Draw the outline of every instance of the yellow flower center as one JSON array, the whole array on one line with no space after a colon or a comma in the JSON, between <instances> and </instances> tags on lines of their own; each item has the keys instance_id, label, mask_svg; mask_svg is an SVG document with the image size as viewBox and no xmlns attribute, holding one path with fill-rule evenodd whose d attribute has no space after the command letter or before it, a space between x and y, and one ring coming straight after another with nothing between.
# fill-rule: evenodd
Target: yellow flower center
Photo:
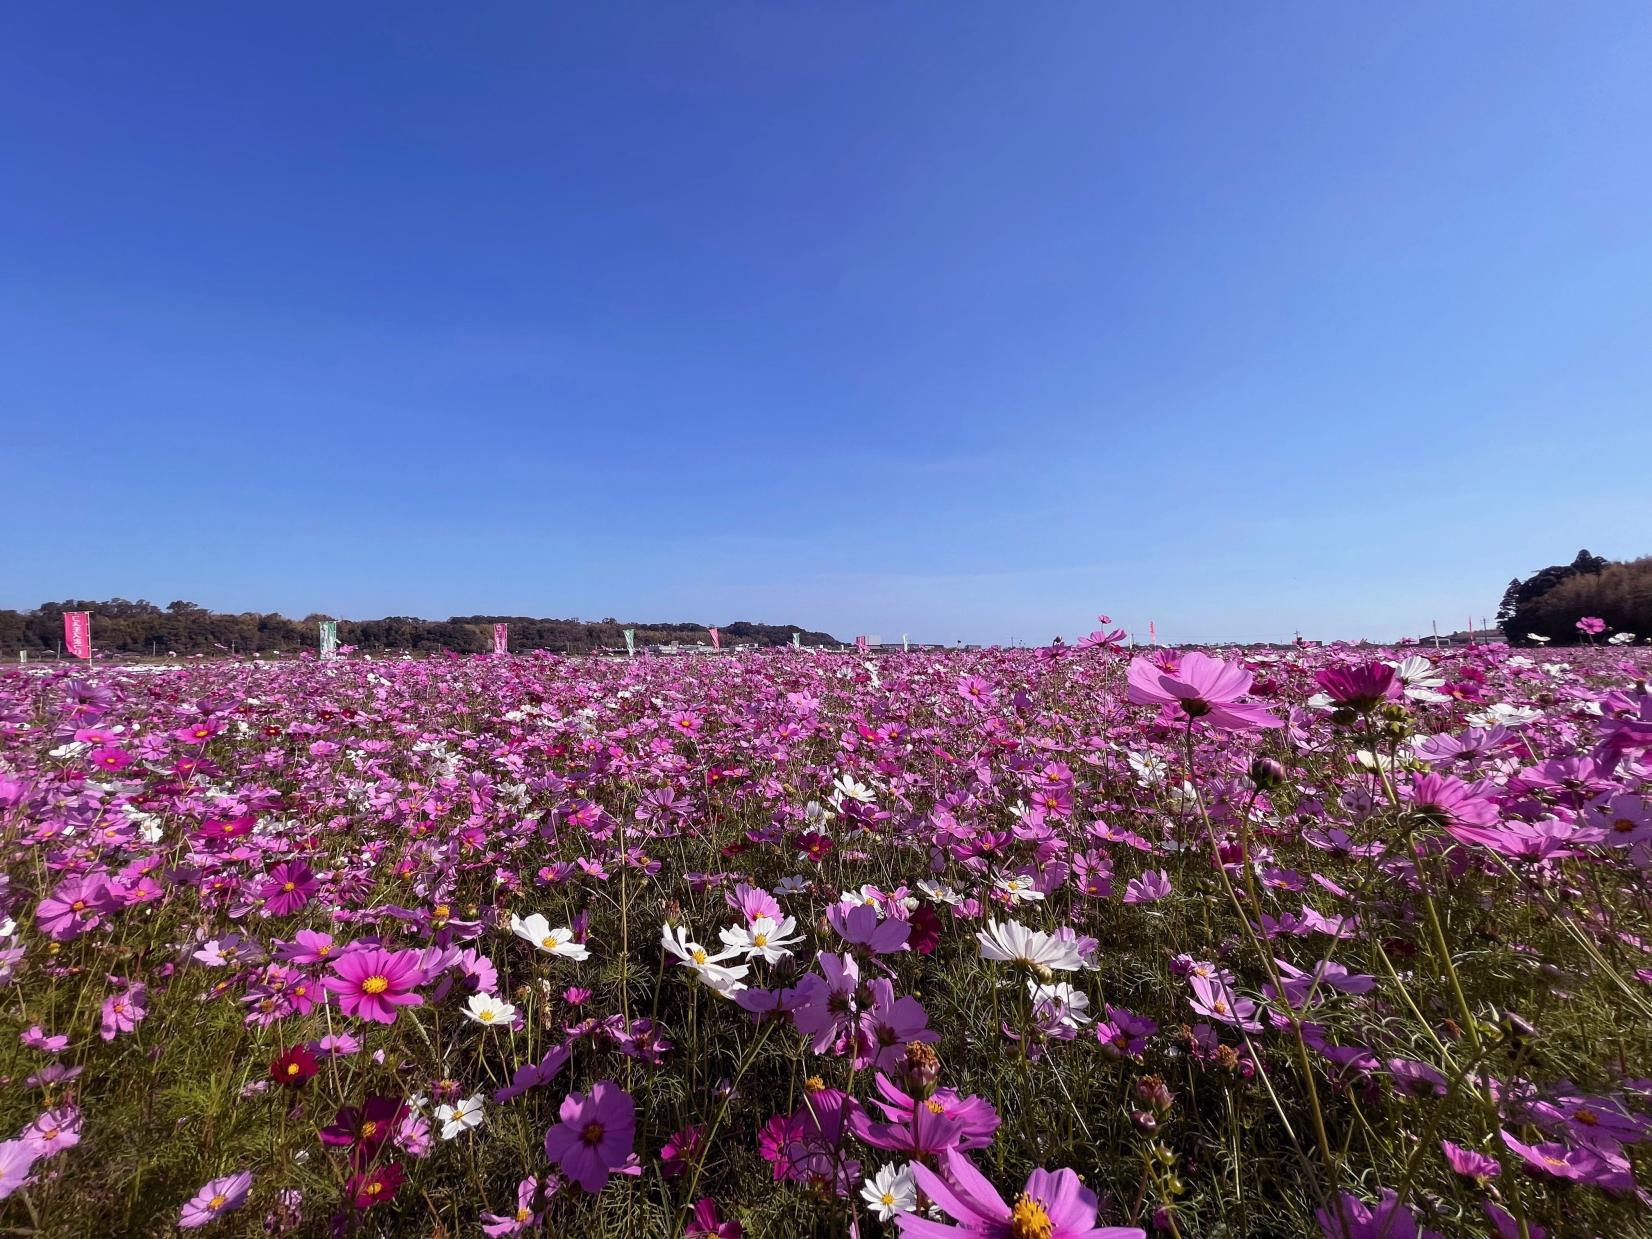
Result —
<instances>
[{"instance_id":1,"label":"yellow flower center","mask_svg":"<svg viewBox=\"0 0 1652 1239\"><path fill-rule=\"evenodd\" d=\"M892 1207L895 1202L895 1197L890 1193L886 1191L881 1195L880 1200L885 1207Z\"/></svg>"},{"instance_id":2,"label":"yellow flower center","mask_svg":"<svg viewBox=\"0 0 1652 1239\"><path fill-rule=\"evenodd\" d=\"M371 1138L377 1130L379 1125L377 1121L372 1120L368 1120L362 1123L360 1130L360 1135L364 1138Z\"/></svg>"},{"instance_id":3,"label":"yellow flower center","mask_svg":"<svg viewBox=\"0 0 1652 1239\"><path fill-rule=\"evenodd\" d=\"M806 1079L805 1084L805 1089L812 1092L822 1090L826 1087L825 1082L820 1076L811 1076Z\"/></svg>"},{"instance_id":4,"label":"yellow flower center","mask_svg":"<svg viewBox=\"0 0 1652 1239\"><path fill-rule=\"evenodd\" d=\"M1023 1192L1017 1199L1011 1212L1010 1223L1010 1232L1013 1239L1053 1239L1054 1225L1044 1206Z\"/></svg>"},{"instance_id":5,"label":"yellow flower center","mask_svg":"<svg viewBox=\"0 0 1652 1239\"><path fill-rule=\"evenodd\" d=\"M451 909L449 905L445 904L437 904L434 909L434 916L440 919L448 919L451 915Z\"/></svg>"},{"instance_id":6,"label":"yellow flower center","mask_svg":"<svg viewBox=\"0 0 1652 1239\"><path fill-rule=\"evenodd\" d=\"M763 947L767 945L768 937L766 933L760 933L754 936L753 941L754 945L758 947Z\"/></svg>"},{"instance_id":7,"label":"yellow flower center","mask_svg":"<svg viewBox=\"0 0 1652 1239\"><path fill-rule=\"evenodd\" d=\"M541 946L548 950L554 950L558 945L558 940L555 934L551 934L542 939Z\"/></svg>"},{"instance_id":8,"label":"yellow flower center","mask_svg":"<svg viewBox=\"0 0 1652 1239\"><path fill-rule=\"evenodd\" d=\"M387 977L374 975L367 978L361 983L362 992L375 995L385 992L390 987Z\"/></svg>"},{"instance_id":9,"label":"yellow flower center","mask_svg":"<svg viewBox=\"0 0 1652 1239\"><path fill-rule=\"evenodd\" d=\"M490 1022L494 1019L495 1013L492 1009L484 1009L479 1014L478 1018L483 1022Z\"/></svg>"},{"instance_id":10,"label":"yellow flower center","mask_svg":"<svg viewBox=\"0 0 1652 1239\"><path fill-rule=\"evenodd\" d=\"M287 1065L286 1072L289 1076L294 1076L298 1074L300 1070L300 1065L296 1062L292 1062Z\"/></svg>"},{"instance_id":11,"label":"yellow flower center","mask_svg":"<svg viewBox=\"0 0 1652 1239\"><path fill-rule=\"evenodd\" d=\"M926 1107L932 1114L939 1115L944 1115L945 1111L943 1105L934 1099L929 1099L924 1102Z\"/></svg>"},{"instance_id":12,"label":"yellow flower center","mask_svg":"<svg viewBox=\"0 0 1652 1239\"><path fill-rule=\"evenodd\" d=\"M704 949L697 947L692 953L693 962L703 966L707 961L708 957Z\"/></svg>"},{"instance_id":13,"label":"yellow flower center","mask_svg":"<svg viewBox=\"0 0 1652 1239\"><path fill-rule=\"evenodd\" d=\"M376 1196L382 1192L383 1188L383 1184L376 1180L366 1185L364 1190L370 1196Z\"/></svg>"},{"instance_id":14,"label":"yellow flower center","mask_svg":"<svg viewBox=\"0 0 1652 1239\"><path fill-rule=\"evenodd\" d=\"M284 883L282 888L283 892L291 892L296 889L296 884L290 880Z\"/></svg>"},{"instance_id":15,"label":"yellow flower center","mask_svg":"<svg viewBox=\"0 0 1652 1239\"><path fill-rule=\"evenodd\" d=\"M227 1197L221 1193L215 1195L208 1203L208 1210L217 1211L226 1203Z\"/></svg>"}]
</instances>

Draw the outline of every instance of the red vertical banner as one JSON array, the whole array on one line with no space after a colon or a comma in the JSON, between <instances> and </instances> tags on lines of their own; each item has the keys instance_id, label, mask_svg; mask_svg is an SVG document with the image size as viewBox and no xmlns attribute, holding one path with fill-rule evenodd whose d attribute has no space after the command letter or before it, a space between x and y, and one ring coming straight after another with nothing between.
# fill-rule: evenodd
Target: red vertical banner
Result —
<instances>
[{"instance_id":1,"label":"red vertical banner","mask_svg":"<svg viewBox=\"0 0 1652 1239\"><path fill-rule=\"evenodd\" d=\"M1150 620L1149 630L1150 636L1150 644L1156 645L1156 627L1153 621Z\"/></svg>"},{"instance_id":2,"label":"red vertical banner","mask_svg":"<svg viewBox=\"0 0 1652 1239\"><path fill-rule=\"evenodd\" d=\"M495 655L502 655L508 653L508 625L503 623L495 623L493 627L493 646Z\"/></svg>"},{"instance_id":3,"label":"red vertical banner","mask_svg":"<svg viewBox=\"0 0 1652 1239\"><path fill-rule=\"evenodd\" d=\"M719 629L715 627L708 628L713 648L720 650L721 646Z\"/></svg>"},{"instance_id":4,"label":"red vertical banner","mask_svg":"<svg viewBox=\"0 0 1652 1239\"><path fill-rule=\"evenodd\" d=\"M864 654L868 651L868 638L864 635L856 636L856 645L857 651Z\"/></svg>"},{"instance_id":5,"label":"red vertical banner","mask_svg":"<svg viewBox=\"0 0 1652 1239\"><path fill-rule=\"evenodd\" d=\"M63 612L65 646L73 656L83 659L91 659L90 622L90 613L83 611Z\"/></svg>"}]
</instances>

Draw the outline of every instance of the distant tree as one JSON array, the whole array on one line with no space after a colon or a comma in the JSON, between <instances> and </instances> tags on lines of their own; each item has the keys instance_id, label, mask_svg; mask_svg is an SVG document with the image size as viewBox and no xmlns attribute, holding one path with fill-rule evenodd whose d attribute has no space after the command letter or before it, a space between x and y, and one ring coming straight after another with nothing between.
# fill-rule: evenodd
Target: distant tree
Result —
<instances>
[{"instance_id":1,"label":"distant tree","mask_svg":"<svg viewBox=\"0 0 1652 1239\"><path fill-rule=\"evenodd\" d=\"M1607 619L1603 610L1581 611L1566 618L1560 614L1567 606L1580 605L1584 597L1597 599L1596 606L1604 606L1606 598L1611 597L1614 613L1626 617L1634 612L1634 606L1626 601L1619 606L1618 592L1634 589L1621 576L1613 576L1610 586L1602 586L1601 579L1612 568L1627 567L1581 549L1570 564L1547 566L1524 580L1512 580L1499 607L1498 619L1510 644L1529 645L1532 633L1556 643L1571 643L1580 638L1574 622L1584 614L1597 614ZM1608 619L1608 624L1619 626L1617 621ZM1622 630L1640 631L1631 626Z\"/></svg>"}]
</instances>

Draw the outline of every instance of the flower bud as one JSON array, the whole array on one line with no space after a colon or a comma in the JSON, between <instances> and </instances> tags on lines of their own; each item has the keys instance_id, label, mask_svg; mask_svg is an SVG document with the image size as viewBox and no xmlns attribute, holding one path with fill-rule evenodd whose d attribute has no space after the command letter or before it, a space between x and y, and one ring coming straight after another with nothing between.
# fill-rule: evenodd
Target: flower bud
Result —
<instances>
[{"instance_id":1,"label":"flower bud","mask_svg":"<svg viewBox=\"0 0 1652 1239\"><path fill-rule=\"evenodd\" d=\"M1269 791L1282 786L1286 780L1287 774L1282 764L1273 758L1259 757L1252 761L1249 770L1249 777L1259 791Z\"/></svg>"}]
</instances>

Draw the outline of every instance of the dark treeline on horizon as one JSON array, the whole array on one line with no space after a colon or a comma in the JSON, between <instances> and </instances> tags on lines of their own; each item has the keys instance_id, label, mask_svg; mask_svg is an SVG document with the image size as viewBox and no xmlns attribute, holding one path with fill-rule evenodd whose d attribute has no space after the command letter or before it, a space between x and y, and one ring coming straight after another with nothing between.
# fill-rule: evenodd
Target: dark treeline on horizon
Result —
<instances>
[{"instance_id":1,"label":"dark treeline on horizon","mask_svg":"<svg viewBox=\"0 0 1652 1239\"><path fill-rule=\"evenodd\" d=\"M190 602L174 601L163 608L145 600L116 599L104 601L72 600L43 603L32 611L0 610L0 651L57 651L63 634L64 611L91 611L93 648L106 653L181 655L227 651L251 653L316 649L319 643L317 622L332 617L315 613L296 620L274 613L217 613ZM610 617L601 621L477 615L436 620L408 617L338 621L339 642L366 650L485 652L492 649L492 624L509 623L512 651L536 649L573 653L624 647L623 628L635 628L637 646L709 640L705 625L693 623L623 623ZM831 634L786 626L739 621L719 627L724 644L790 645L794 631L805 645L837 645Z\"/></svg>"},{"instance_id":2,"label":"dark treeline on horizon","mask_svg":"<svg viewBox=\"0 0 1652 1239\"><path fill-rule=\"evenodd\" d=\"M1600 618L1607 627L1602 639L1617 633L1633 633L1642 638L1652 637L1652 557L1613 562L1584 550L1569 564L1548 566L1525 579L1510 580L1498 612L1498 621L1511 645L1530 645L1534 634L1556 644L1576 644L1585 639L1575 625L1583 617Z\"/></svg>"}]
</instances>

